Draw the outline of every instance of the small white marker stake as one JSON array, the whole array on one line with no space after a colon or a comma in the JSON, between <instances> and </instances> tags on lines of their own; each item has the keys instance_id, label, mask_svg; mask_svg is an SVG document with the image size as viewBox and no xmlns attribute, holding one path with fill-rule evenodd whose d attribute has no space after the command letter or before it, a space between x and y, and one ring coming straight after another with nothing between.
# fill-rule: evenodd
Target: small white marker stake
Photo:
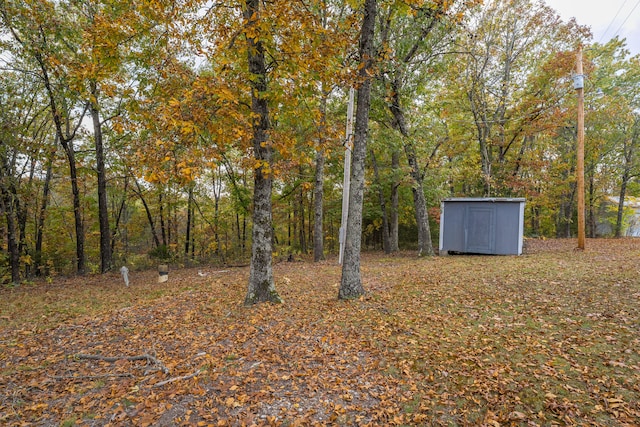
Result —
<instances>
[{"instance_id":1,"label":"small white marker stake","mask_svg":"<svg viewBox=\"0 0 640 427\"><path fill-rule=\"evenodd\" d=\"M128 275L129 270L126 266L123 266L120 268L120 272L127 287L129 286L129 282Z\"/></svg>"}]
</instances>

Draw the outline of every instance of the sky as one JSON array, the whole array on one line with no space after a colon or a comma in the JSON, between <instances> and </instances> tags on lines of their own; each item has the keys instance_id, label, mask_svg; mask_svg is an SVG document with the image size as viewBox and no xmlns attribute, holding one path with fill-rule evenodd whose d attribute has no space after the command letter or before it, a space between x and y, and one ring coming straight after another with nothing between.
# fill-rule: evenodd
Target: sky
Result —
<instances>
[{"instance_id":1,"label":"sky","mask_svg":"<svg viewBox=\"0 0 640 427\"><path fill-rule=\"evenodd\" d=\"M633 56L640 54L640 0L545 0L546 4L553 8L566 22L574 16L579 24L591 27L594 42L605 43L617 35L621 38L626 38L627 46Z\"/></svg>"}]
</instances>

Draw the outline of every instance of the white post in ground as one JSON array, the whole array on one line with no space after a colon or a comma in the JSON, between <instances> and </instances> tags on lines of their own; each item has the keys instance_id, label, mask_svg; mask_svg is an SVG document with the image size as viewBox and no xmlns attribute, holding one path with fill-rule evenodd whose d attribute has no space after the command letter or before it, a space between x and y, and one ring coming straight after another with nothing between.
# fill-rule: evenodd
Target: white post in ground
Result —
<instances>
[{"instance_id":1,"label":"white post in ground","mask_svg":"<svg viewBox=\"0 0 640 427\"><path fill-rule=\"evenodd\" d=\"M129 286L129 281L128 274L129 270L126 266L122 266L120 270L120 272L123 278L124 282L126 286Z\"/></svg>"},{"instance_id":2,"label":"white post in ground","mask_svg":"<svg viewBox=\"0 0 640 427\"><path fill-rule=\"evenodd\" d=\"M339 264L343 263L344 250L346 242L346 230L349 206L350 178L351 163L352 141L354 105L354 89L350 87L349 98L347 109L345 148L343 187L342 213L341 224L339 234L339 242L340 246L339 257Z\"/></svg>"}]
</instances>

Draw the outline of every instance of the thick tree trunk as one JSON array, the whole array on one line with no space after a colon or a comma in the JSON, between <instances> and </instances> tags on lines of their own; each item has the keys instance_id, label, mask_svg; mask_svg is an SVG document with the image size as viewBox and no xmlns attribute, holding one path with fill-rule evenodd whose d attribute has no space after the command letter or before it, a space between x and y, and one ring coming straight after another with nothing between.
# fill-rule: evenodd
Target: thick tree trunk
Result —
<instances>
[{"instance_id":1,"label":"thick tree trunk","mask_svg":"<svg viewBox=\"0 0 640 427\"><path fill-rule=\"evenodd\" d=\"M376 0L365 0L359 50L361 65L358 75L360 79L357 94L357 108L352 159L349 204L342 271L341 283L338 296L341 299L349 299L356 298L364 293L360 272L360 256L362 232L362 221L364 190L365 166L371 91L374 60L374 34L377 9Z\"/></svg>"},{"instance_id":2,"label":"thick tree trunk","mask_svg":"<svg viewBox=\"0 0 640 427\"><path fill-rule=\"evenodd\" d=\"M252 37L247 33L249 71L253 77L250 82L252 87L252 143L254 150L254 156L259 166L254 169L253 223L252 236L252 254L248 290L245 299L245 305L250 305L262 302L282 302L275 288L272 267L272 190L272 149L268 140L269 117L268 104L265 95L267 91L267 74L264 47L257 36ZM243 14L248 28L258 27L260 18L260 0L248 0ZM253 28L257 34L259 29Z\"/></svg>"},{"instance_id":3,"label":"thick tree trunk","mask_svg":"<svg viewBox=\"0 0 640 427\"><path fill-rule=\"evenodd\" d=\"M92 118L94 133L96 160L97 183L98 199L98 212L100 236L101 273L105 273L111 270L113 266L112 252L111 247L111 235L108 212L106 170L104 160L104 152L102 128L100 119L100 115L97 103L98 95L98 90L96 82L91 82L90 85L92 99L90 103L90 113Z\"/></svg>"}]
</instances>

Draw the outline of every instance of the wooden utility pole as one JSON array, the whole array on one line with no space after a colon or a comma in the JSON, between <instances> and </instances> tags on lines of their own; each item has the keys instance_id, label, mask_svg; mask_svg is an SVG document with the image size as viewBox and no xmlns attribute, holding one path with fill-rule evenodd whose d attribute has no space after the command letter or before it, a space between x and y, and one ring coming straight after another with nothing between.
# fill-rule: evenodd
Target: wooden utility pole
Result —
<instances>
[{"instance_id":1,"label":"wooden utility pole","mask_svg":"<svg viewBox=\"0 0 640 427\"><path fill-rule=\"evenodd\" d=\"M584 81L582 61L582 47L579 46L577 56L576 75L574 78L574 88L577 92L578 117L577 122L577 203L578 231L578 249L585 250L585 200L584 177L584 139L585 135L584 130Z\"/></svg>"}]
</instances>

